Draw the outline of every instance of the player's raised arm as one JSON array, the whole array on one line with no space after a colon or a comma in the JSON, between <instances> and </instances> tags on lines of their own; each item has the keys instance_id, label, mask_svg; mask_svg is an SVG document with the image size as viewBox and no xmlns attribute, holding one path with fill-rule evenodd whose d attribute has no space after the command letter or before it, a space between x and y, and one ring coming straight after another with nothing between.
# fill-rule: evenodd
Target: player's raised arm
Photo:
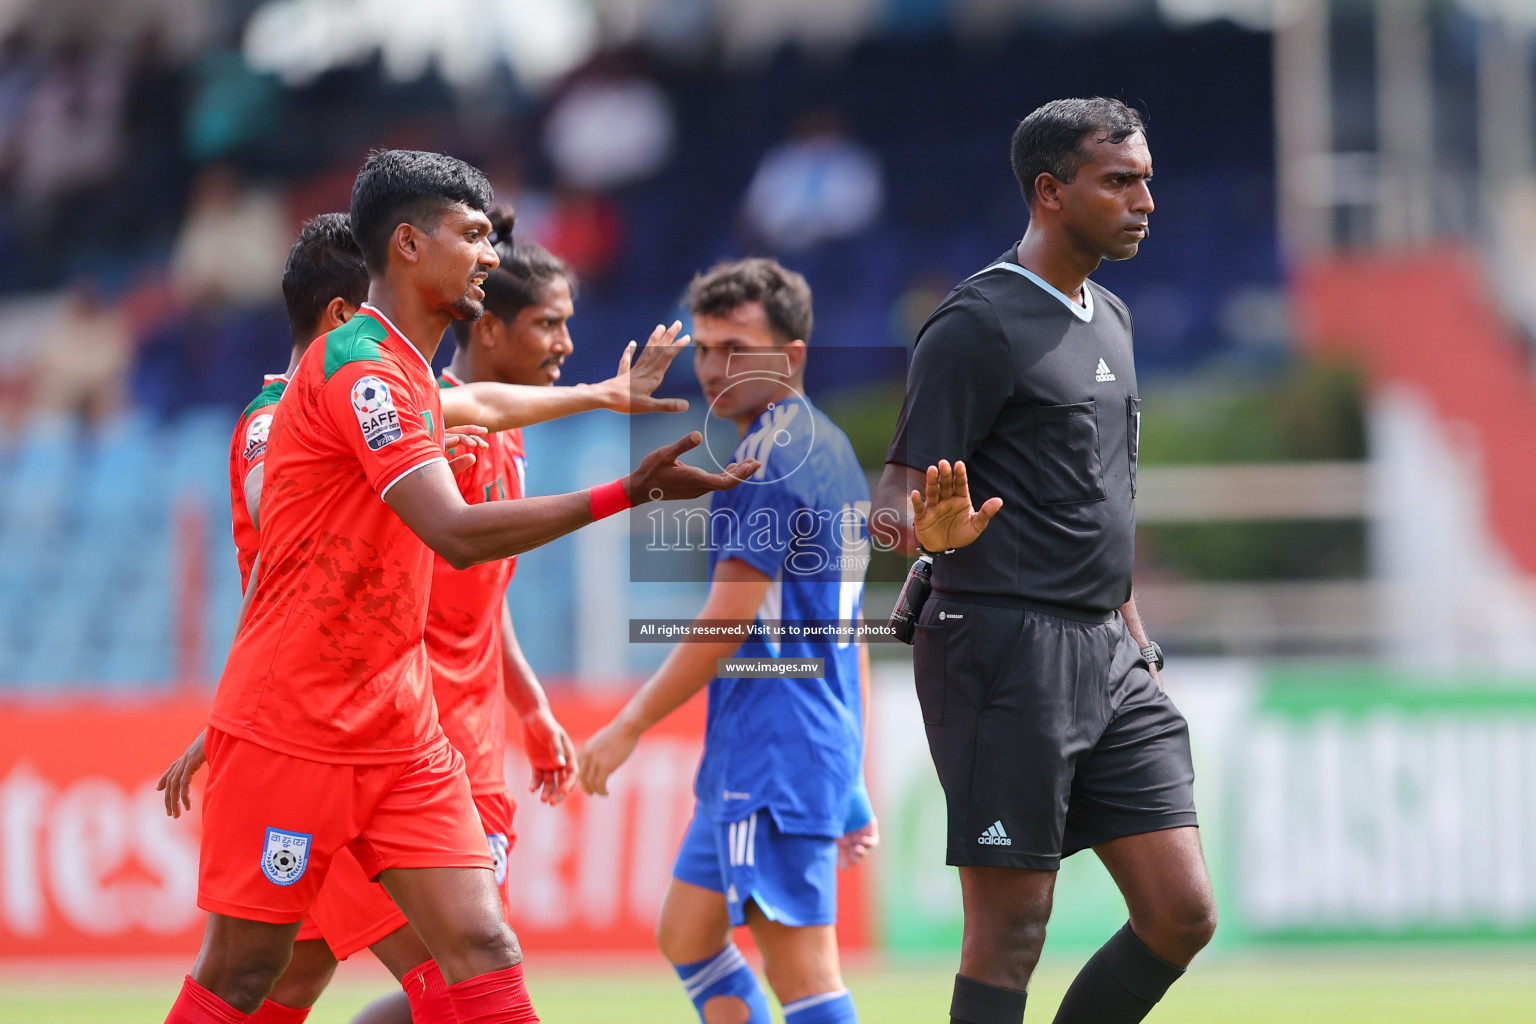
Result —
<instances>
[{"instance_id":1,"label":"player's raised arm","mask_svg":"<svg viewBox=\"0 0 1536 1024\"><path fill-rule=\"evenodd\" d=\"M591 794L607 795L607 778L630 756L641 734L693 696L717 675L718 659L732 656L742 645L739 637L717 641L681 643L675 646L656 673L638 690L615 719L591 737L580 753L578 773L582 787ZM752 621L772 582L769 577L740 559L728 558L718 563L699 620Z\"/></svg>"},{"instance_id":2,"label":"player's raised arm","mask_svg":"<svg viewBox=\"0 0 1536 1024\"><path fill-rule=\"evenodd\" d=\"M653 397L674 357L692 343L688 335L680 335L682 324L677 320L669 327L658 324L635 359L636 342L627 344L615 375L600 383L557 387L478 381L444 391L440 397L446 425L478 424L493 432L535 424L599 408L630 414L685 411L688 407L686 399Z\"/></svg>"},{"instance_id":3,"label":"player's raised arm","mask_svg":"<svg viewBox=\"0 0 1536 1024\"><path fill-rule=\"evenodd\" d=\"M436 460L411 471L387 489L383 498L414 532L453 567L461 569L485 561L508 557L539 546L614 512L654 500L686 499L735 487L759 468L757 460L729 464L722 473L709 473L676 460L703 441L701 433L694 432L646 456L636 470L617 481L591 489L559 495L528 497L515 501L470 505L465 503L445 463Z\"/></svg>"}]
</instances>

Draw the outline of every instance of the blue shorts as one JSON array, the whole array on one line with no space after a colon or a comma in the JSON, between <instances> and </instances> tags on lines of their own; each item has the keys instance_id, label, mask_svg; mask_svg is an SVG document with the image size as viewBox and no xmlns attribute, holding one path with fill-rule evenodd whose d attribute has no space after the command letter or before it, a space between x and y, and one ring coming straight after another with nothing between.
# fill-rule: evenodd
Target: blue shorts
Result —
<instances>
[{"instance_id":1,"label":"blue shorts","mask_svg":"<svg viewBox=\"0 0 1536 1024\"><path fill-rule=\"evenodd\" d=\"M793 928L835 924L837 907L837 846L833 837L782 834L767 811L759 811L740 821L723 824L713 823L696 809L674 865L673 876L679 880L724 894L732 926L745 925L745 905L754 901L766 918Z\"/></svg>"}]
</instances>

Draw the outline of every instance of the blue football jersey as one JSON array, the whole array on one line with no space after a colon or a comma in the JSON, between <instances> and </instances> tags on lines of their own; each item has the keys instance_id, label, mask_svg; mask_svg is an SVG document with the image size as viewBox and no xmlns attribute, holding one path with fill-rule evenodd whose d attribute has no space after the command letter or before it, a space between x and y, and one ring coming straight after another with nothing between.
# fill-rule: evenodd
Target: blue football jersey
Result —
<instances>
[{"instance_id":1,"label":"blue football jersey","mask_svg":"<svg viewBox=\"0 0 1536 1024\"><path fill-rule=\"evenodd\" d=\"M845 434L807 400L798 397L776 403L760 416L736 449L732 459L758 458L763 465L753 479L712 497L710 574L722 559L736 558L756 568L773 581L758 614L758 623L785 622L823 633L746 641L735 657L823 658L826 672L822 678L716 678L710 683L705 748L694 788L701 810L716 822L732 822L766 809L783 832L808 835L841 836L850 792L860 776L863 752L862 706L857 638L850 631L859 621L868 558L870 497L867 481Z\"/></svg>"}]
</instances>

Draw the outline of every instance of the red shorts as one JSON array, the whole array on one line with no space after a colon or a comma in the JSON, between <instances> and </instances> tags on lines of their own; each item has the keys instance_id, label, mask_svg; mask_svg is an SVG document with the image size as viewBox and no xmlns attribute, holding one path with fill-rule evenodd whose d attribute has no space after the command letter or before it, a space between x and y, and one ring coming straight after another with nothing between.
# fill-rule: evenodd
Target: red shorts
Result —
<instances>
[{"instance_id":1,"label":"red shorts","mask_svg":"<svg viewBox=\"0 0 1536 1024\"><path fill-rule=\"evenodd\" d=\"M482 823L489 849L493 859L496 885L501 895L504 917L510 924L510 892L507 867L508 857L516 841L516 834L513 825L515 804L505 792L476 794L473 798Z\"/></svg>"},{"instance_id":2,"label":"red shorts","mask_svg":"<svg viewBox=\"0 0 1536 1024\"><path fill-rule=\"evenodd\" d=\"M346 849L338 850L305 924L312 922L318 935L326 941L336 959L345 960L407 924L407 919L380 884L369 879L354 856Z\"/></svg>"},{"instance_id":3,"label":"red shorts","mask_svg":"<svg viewBox=\"0 0 1536 1024\"><path fill-rule=\"evenodd\" d=\"M205 743L208 765L200 856L198 906L206 911L249 920L289 923L301 920L316 902L338 851L349 850L364 880L390 868L451 867L494 868L471 793L461 754L447 744L411 763L382 765L331 765L282 754L209 727ZM323 929L333 910L329 897L317 910L317 923ZM336 909L352 903L338 894Z\"/></svg>"},{"instance_id":4,"label":"red shorts","mask_svg":"<svg viewBox=\"0 0 1536 1024\"><path fill-rule=\"evenodd\" d=\"M407 920L380 884L368 880L348 849L337 851L309 918L304 920L296 940L324 940L337 960L344 960L407 924ZM487 839L505 917L510 921L510 887L507 874L507 857L517 841L512 822L516 804L504 793L475 795L473 799Z\"/></svg>"}]
</instances>

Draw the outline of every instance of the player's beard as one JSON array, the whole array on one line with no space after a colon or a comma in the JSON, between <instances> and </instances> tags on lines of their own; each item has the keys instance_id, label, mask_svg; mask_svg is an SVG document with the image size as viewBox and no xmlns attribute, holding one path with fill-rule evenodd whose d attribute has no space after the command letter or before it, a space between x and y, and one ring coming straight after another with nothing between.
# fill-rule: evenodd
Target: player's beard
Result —
<instances>
[{"instance_id":1,"label":"player's beard","mask_svg":"<svg viewBox=\"0 0 1536 1024\"><path fill-rule=\"evenodd\" d=\"M484 303L474 299L465 293L449 307L450 316L455 320L462 321L475 321L481 318L485 311Z\"/></svg>"},{"instance_id":2,"label":"player's beard","mask_svg":"<svg viewBox=\"0 0 1536 1024\"><path fill-rule=\"evenodd\" d=\"M481 318L485 311L483 300L477 300L470 295L471 289L475 287L472 274L471 280L467 282L463 293L449 308L450 315L454 320L465 321L475 321ZM477 270L476 275L481 272Z\"/></svg>"}]
</instances>

